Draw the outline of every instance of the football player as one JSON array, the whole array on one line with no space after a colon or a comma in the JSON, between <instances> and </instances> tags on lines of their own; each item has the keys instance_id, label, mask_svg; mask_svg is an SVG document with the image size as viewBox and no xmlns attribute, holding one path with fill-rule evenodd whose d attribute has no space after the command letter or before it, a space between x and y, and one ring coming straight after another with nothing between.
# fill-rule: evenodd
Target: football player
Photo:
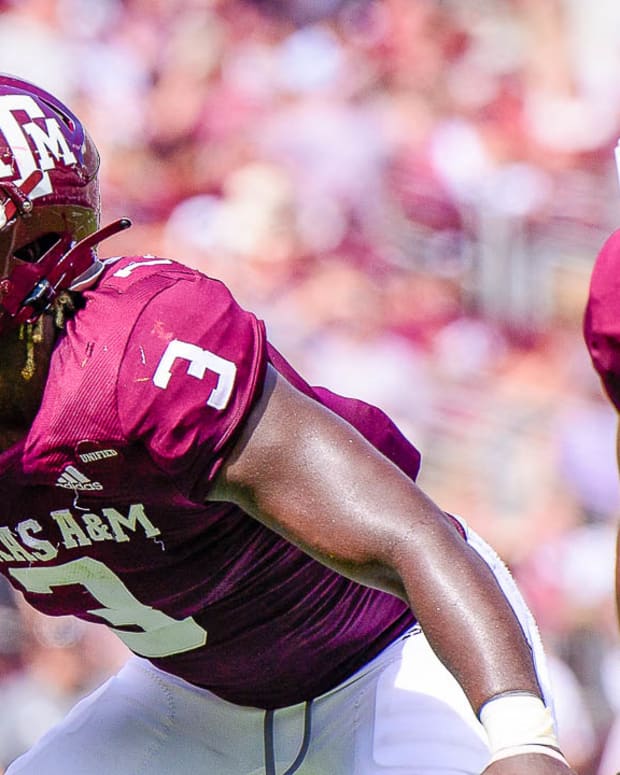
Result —
<instances>
[{"instance_id":1,"label":"football player","mask_svg":"<svg viewBox=\"0 0 620 775\"><path fill-rule=\"evenodd\" d=\"M263 323L238 305L224 285L166 257L136 256L99 260L95 245L129 225L125 219L99 229L98 153L77 117L55 97L13 76L0 76L0 570L39 611L107 624L134 654L122 669L8 768L9 775L125 774L293 775L455 775L565 775L572 772L558 748L544 657L534 622L503 563L460 518L444 513L415 484L421 455L379 409L308 384L269 343Z\"/></svg>"}]
</instances>

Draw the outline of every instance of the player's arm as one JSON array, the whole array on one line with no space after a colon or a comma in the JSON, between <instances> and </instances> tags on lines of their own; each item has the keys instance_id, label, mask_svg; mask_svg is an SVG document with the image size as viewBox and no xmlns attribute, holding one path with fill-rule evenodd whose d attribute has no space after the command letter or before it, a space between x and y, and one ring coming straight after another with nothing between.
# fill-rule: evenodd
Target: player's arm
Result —
<instances>
[{"instance_id":1,"label":"player's arm","mask_svg":"<svg viewBox=\"0 0 620 775\"><path fill-rule=\"evenodd\" d=\"M353 579L401 597L409 603L437 654L459 681L476 713L491 698L514 689L540 694L529 648L518 622L488 567L461 537L450 520L408 477L367 443L350 425L297 391L269 367L263 394L220 472L209 497L238 503L242 508L328 566ZM555 775L570 772L562 762L544 755L530 754L503 759L489 766L488 774Z\"/></svg>"}]
</instances>

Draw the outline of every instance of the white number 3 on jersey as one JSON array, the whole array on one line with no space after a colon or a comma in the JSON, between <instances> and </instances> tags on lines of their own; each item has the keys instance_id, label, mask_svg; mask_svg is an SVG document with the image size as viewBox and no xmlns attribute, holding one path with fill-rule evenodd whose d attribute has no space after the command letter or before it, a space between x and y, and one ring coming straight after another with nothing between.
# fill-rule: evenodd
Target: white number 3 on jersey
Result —
<instances>
[{"instance_id":1,"label":"white number 3 on jersey","mask_svg":"<svg viewBox=\"0 0 620 775\"><path fill-rule=\"evenodd\" d=\"M198 379L203 379L206 371L208 370L218 375L218 381L206 401L207 405L220 410L225 408L230 398L234 384L237 369L234 363L196 345L175 339L170 342L161 358L153 377L153 382L158 388L166 389L172 374L172 366L177 359L189 361L186 373Z\"/></svg>"},{"instance_id":2,"label":"white number 3 on jersey","mask_svg":"<svg viewBox=\"0 0 620 775\"><path fill-rule=\"evenodd\" d=\"M104 564L92 558L83 557L58 566L12 568L8 571L29 592L51 594L54 587L74 585L82 585L102 607L88 611L107 621L118 636L132 651L146 657L163 657L188 651L206 645L207 633L191 616L179 621L137 600L120 579ZM119 628L125 626L131 626L141 628L137 633Z\"/></svg>"}]
</instances>

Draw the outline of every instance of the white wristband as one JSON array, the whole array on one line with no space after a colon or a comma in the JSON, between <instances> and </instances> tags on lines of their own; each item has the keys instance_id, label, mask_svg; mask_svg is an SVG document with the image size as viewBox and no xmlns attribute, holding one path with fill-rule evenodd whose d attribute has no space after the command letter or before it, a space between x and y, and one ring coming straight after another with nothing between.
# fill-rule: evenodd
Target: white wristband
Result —
<instances>
[{"instance_id":1,"label":"white wristband","mask_svg":"<svg viewBox=\"0 0 620 775\"><path fill-rule=\"evenodd\" d=\"M480 720L488 736L491 755L491 762L521 754L532 753L544 754L565 762L555 734L552 714L539 697L533 694L516 692L500 695L491 699L482 706L479 714Z\"/></svg>"},{"instance_id":2,"label":"white wristband","mask_svg":"<svg viewBox=\"0 0 620 775\"><path fill-rule=\"evenodd\" d=\"M492 756L488 763L490 764L499 760L519 755L532 753L545 755L556 759L569 766L567 761L563 755L558 749L544 745L527 744L527 745L516 746L499 750Z\"/></svg>"}]
</instances>

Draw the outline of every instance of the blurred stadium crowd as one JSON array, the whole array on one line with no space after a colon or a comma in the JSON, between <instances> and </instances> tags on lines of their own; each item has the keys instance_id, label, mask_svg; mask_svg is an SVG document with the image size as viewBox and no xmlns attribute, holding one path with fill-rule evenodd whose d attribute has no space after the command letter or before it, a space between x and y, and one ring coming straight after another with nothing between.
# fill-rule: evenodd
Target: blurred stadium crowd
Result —
<instances>
[{"instance_id":1,"label":"blurred stadium crowd","mask_svg":"<svg viewBox=\"0 0 620 775\"><path fill-rule=\"evenodd\" d=\"M468 0L85 0L1 0L0 5L0 67L45 86L69 103L85 122L101 151L104 219L128 215L135 225L106 249L130 254L148 252L177 258L225 280L243 303L265 319L273 341L314 382L368 399L390 412L424 453L422 484L445 509L461 514L501 552L524 589L552 659L563 747L581 775L611 775L619 769L620 749L612 726L620 711L620 647L613 601L614 534L620 507L615 459L615 417L604 399L581 340L581 321L591 265L604 238L620 223L620 193L612 156L620 125L620 5L614 0ZM0 586L0 769L126 657L122 647L98 627L40 617Z\"/></svg>"}]
</instances>

